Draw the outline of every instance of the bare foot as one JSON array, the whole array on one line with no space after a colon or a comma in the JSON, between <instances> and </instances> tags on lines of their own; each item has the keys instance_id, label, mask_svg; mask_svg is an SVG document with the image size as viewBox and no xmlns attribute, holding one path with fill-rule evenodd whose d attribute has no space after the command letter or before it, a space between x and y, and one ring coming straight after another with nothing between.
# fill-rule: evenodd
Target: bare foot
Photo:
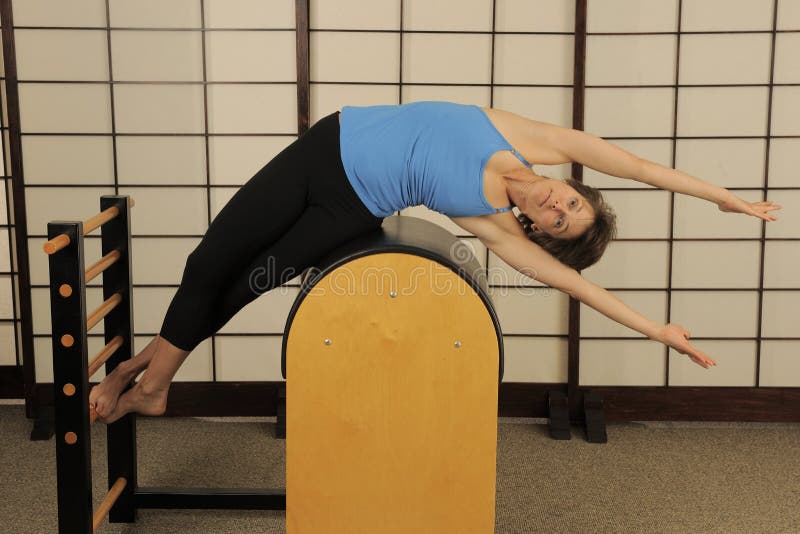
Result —
<instances>
[{"instance_id":1,"label":"bare foot","mask_svg":"<svg viewBox=\"0 0 800 534\"><path fill-rule=\"evenodd\" d=\"M164 414L167 402L167 390L158 390L150 391L143 387L141 382L137 382L133 387L122 395L111 413L106 416L101 416L100 420L108 424L112 423L128 413L134 412L142 415L155 416L159 416Z\"/></svg>"},{"instance_id":2,"label":"bare foot","mask_svg":"<svg viewBox=\"0 0 800 534\"><path fill-rule=\"evenodd\" d=\"M132 373L128 369L125 361L115 368L113 372L105 377L100 384L92 388L89 397L89 405L94 408L100 417L106 416L112 413L116 406L119 398L122 392L134 377Z\"/></svg>"}]
</instances>

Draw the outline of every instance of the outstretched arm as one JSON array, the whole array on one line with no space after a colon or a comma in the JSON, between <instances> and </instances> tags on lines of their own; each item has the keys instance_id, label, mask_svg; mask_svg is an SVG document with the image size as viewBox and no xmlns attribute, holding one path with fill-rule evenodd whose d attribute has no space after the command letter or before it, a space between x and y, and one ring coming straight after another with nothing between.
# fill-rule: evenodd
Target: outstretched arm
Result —
<instances>
[{"instance_id":1,"label":"outstretched arm","mask_svg":"<svg viewBox=\"0 0 800 534\"><path fill-rule=\"evenodd\" d=\"M680 171L640 158L605 140L586 132L530 119L502 110L494 110L495 114L503 119L514 134L513 141L528 160L547 165L556 165L571 162L575 162L612 176L635 180L662 189L693 196L714 202L721 211L741 213L757 217L767 221L775 221L776 217L768 213L781 207L769 201L749 202L738 197L729 190L705 182Z\"/></svg>"},{"instance_id":2,"label":"outstretched arm","mask_svg":"<svg viewBox=\"0 0 800 534\"><path fill-rule=\"evenodd\" d=\"M538 132L535 137L549 145L550 151L558 155L562 161L573 161L609 175L635 180L661 189L689 195L716 203L720 211L742 213L760 218L767 221L773 221L778 218L768 213L781 207L769 201L751 202L743 200L727 189L708 183L682 172L636 156L607 141L583 131L537 122L531 127Z\"/></svg>"},{"instance_id":3,"label":"outstretched arm","mask_svg":"<svg viewBox=\"0 0 800 534\"><path fill-rule=\"evenodd\" d=\"M676 169L672 169L636 156L605 140L583 131L558 127L551 131L550 139L556 148L571 160L609 175L635 180L662 189L690 195L717 203L721 202L730 192L725 189L702 181Z\"/></svg>"},{"instance_id":4,"label":"outstretched arm","mask_svg":"<svg viewBox=\"0 0 800 534\"><path fill-rule=\"evenodd\" d=\"M683 328L675 324L664 325L653 321L638 313L605 289L585 279L576 271L564 265L540 247L526 238L501 231L482 240L493 252L518 271L547 285L565 292L615 321L673 348L682 354L686 354L696 363L706 368L716 365L716 361L706 354L691 345L689 341L690 333Z\"/></svg>"}]
</instances>

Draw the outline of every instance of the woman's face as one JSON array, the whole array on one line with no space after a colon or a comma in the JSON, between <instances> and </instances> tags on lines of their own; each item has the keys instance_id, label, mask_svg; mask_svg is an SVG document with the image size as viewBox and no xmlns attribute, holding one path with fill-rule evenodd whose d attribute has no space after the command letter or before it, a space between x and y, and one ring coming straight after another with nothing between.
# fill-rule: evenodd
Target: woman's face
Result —
<instances>
[{"instance_id":1,"label":"woman's face","mask_svg":"<svg viewBox=\"0 0 800 534\"><path fill-rule=\"evenodd\" d=\"M555 238L566 239L573 239L578 237L593 224L595 214L591 204L571 186L560 180L545 178L533 183L526 192L526 204L524 213L533 221L533 228L535 232L543 232Z\"/></svg>"}]
</instances>

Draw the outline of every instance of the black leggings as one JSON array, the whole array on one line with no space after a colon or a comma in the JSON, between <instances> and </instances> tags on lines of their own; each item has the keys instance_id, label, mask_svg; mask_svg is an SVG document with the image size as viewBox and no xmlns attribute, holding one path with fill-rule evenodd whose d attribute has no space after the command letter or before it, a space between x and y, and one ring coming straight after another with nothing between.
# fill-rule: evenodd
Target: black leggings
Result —
<instances>
[{"instance_id":1,"label":"black leggings","mask_svg":"<svg viewBox=\"0 0 800 534\"><path fill-rule=\"evenodd\" d=\"M180 285L170 304L159 334L178 348L191 351L203 340L222 328L238 311L261 294L292 279L335 247L359 235L379 228L384 218L374 216L358 197L345 174L340 155L338 112L320 120L267 164L238 190L211 223L201 242L188 257Z\"/></svg>"}]
</instances>

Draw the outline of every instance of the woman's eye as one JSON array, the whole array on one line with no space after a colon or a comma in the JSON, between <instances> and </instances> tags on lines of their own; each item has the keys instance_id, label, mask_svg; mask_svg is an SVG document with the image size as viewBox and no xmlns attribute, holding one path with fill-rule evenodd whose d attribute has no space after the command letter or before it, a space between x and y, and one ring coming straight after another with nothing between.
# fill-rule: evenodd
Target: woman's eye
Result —
<instances>
[{"instance_id":1,"label":"woman's eye","mask_svg":"<svg viewBox=\"0 0 800 534\"><path fill-rule=\"evenodd\" d=\"M574 207L575 206L577 205L577 199L572 199L570 202L570 206Z\"/></svg>"},{"instance_id":2,"label":"woman's eye","mask_svg":"<svg viewBox=\"0 0 800 534\"><path fill-rule=\"evenodd\" d=\"M555 222L555 226L556 228L560 228L563 222L563 218L562 217L558 217Z\"/></svg>"}]
</instances>

